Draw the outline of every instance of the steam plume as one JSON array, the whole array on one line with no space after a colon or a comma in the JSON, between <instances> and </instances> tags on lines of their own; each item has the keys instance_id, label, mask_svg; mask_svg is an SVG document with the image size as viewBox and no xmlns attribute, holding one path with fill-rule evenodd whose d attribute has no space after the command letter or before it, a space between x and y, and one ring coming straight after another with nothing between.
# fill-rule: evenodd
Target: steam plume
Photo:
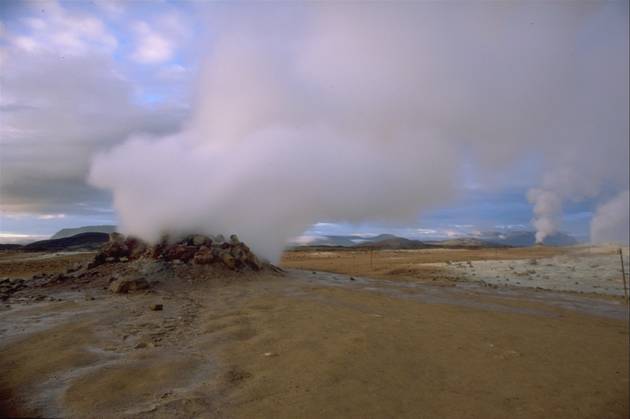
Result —
<instances>
[{"instance_id":1,"label":"steam plume","mask_svg":"<svg viewBox=\"0 0 630 419\"><path fill-rule=\"evenodd\" d=\"M557 166L572 167L588 158L598 182L616 175L602 162L627 148L627 6L609 3L483 4L414 3L326 4L212 5L209 25L213 30L203 47L210 51L202 73L195 116L180 134L164 138L136 137L93 160L90 183L112 191L123 230L154 241L162 231L179 232L238 233L258 254L276 260L287 239L318 221L414 220L420 211L445 203L454 193L460 163L472 159L481 167L498 172L532 148L544 155L550 171ZM556 227L562 200L571 193L558 193L553 182L529 194L535 205L541 239ZM593 152L593 140L605 134L605 151ZM568 150L578 157L563 162Z\"/></svg>"}]
</instances>

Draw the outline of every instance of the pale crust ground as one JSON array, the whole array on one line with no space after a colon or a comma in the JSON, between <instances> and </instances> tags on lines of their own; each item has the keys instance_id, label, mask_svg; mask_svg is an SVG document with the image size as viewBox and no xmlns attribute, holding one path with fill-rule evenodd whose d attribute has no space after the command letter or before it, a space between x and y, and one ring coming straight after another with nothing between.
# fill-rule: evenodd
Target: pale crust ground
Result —
<instances>
[{"instance_id":1,"label":"pale crust ground","mask_svg":"<svg viewBox=\"0 0 630 419\"><path fill-rule=\"evenodd\" d=\"M273 274L236 276L219 281L187 281L176 278L158 285L153 292L123 296L110 294L99 287L55 288L39 291L62 301L0 305L0 391L4 413L73 417L385 418L626 418L629 406L627 327L621 302L576 295L520 289L497 290L443 280L423 284L407 274L401 282L389 271L387 281L363 279L363 266L353 269L344 256L331 254L345 264L328 267L357 276L353 281L348 276L323 273L305 254L303 259L284 258L284 266L305 266L310 270ZM381 255L376 270L397 269L397 262ZM470 254L432 255L453 260ZM163 303L164 311L148 310L153 303Z\"/></svg>"}]
</instances>

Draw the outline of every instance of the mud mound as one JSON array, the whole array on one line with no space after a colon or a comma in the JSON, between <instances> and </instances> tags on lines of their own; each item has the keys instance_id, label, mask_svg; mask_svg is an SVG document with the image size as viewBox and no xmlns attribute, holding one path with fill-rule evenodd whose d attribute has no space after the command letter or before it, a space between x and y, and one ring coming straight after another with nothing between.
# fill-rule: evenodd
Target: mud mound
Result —
<instances>
[{"instance_id":1,"label":"mud mound","mask_svg":"<svg viewBox=\"0 0 630 419\"><path fill-rule=\"evenodd\" d=\"M282 273L282 270L267 262L261 260L234 234L227 241L221 236L211 237L200 235L193 235L175 240L164 237L159 243L152 245L133 237L126 237L118 233L112 233L90 263L69 263L65 271L56 273L44 272L35 274L28 280L17 278L0 278L0 301L38 301L45 298L41 293L44 289L69 290L94 289L106 290L118 294L124 294L136 292L149 292L158 284L167 288L174 287L180 289L188 284L210 281L216 285L237 280L249 280L259 277L264 273Z\"/></svg>"},{"instance_id":2,"label":"mud mound","mask_svg":"<svg viewBox=\"0 0 630 419\"><path fill-rule=\"evenodd\" d=\"M218 265L233 271L259 271L270 264L261 261L249 248L246 244L241 242L236 235L232 235L229 240L225 240L221 235L212 237L201 235L191 235L179 240L172 240L165 236L158 244L150 245L137 238L124 236L118 233L112 233L109 237L109 241L102 247L88 268L92 268L109 263L127 263L133 261L158 261L176 265Z\"/></svg>"}]
</instances>

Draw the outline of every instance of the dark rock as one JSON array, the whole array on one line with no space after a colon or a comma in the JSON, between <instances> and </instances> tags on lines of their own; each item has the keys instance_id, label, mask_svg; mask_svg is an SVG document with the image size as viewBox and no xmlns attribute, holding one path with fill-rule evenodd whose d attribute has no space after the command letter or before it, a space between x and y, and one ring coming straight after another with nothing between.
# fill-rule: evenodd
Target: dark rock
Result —
<instances>
[{"instance_id":1,"label":"dark rock","mask_svg":"<svg viewBox=\"0 0 630 419\"><path fill-rule=\"evenodd\" d=\"M148 289L149 285L148 281L142 277L137 277L133 278L119 278L115 279L110 283L109 290L114 293L127 293L131 291L135 291L139 290Z\"/></svg>"},{"instance_id":2,"label":"dark rock","mask_svg":"<svg viewBox=\"0 0 630 419\"><path fill-rule=\"evenodd\" d=\"M234 271L237 267L236 260L230 253L226 252L225 252L221 254L221 260L225 266Z\"/></svg>"},{"instance_id":3,"label":"dark rock","mask_svg":"<svg viewBox=\"0 0 630 419\"><path fill-rule=\"evenodd\" d=\"M159 311L163 310L163 305L161 304L152 304L150 307L151 310L154 311Z\"/></svg>"},{"instance_id":4,"label":"dark rock","mask_svg":"<svg viewBox=\"0 0 630 419\"><path fill-rule=\"evenodd\" d=\"M206 245L210 241L207 236L199 235L193 235L189 244L198 247Z\"/></svg>"},{"instance_id":5,"label":"dark rock","mask_svg":"<svg viewBox=\"0 0 630 419\"><path fill-rule=\"evenodd\" d=\"M193 263L200 265L202 265L211 264L215 259L215 258L211 249L207 247L204 246L203 245L195 255L193 259Z\"/></svg>"},{"instance_id":6,"label":"dark rock","mask_svg":"<svg viewBox=\"0 0 630 419\"><path fill-rule=\"evenodd\" d=\"M165 260L173 261L177 259L183 262L187 262L193 258L197 250L196 246L190 246L178 244L169 248L164 252L163 256Z\"/></svg>"}]
</instances>

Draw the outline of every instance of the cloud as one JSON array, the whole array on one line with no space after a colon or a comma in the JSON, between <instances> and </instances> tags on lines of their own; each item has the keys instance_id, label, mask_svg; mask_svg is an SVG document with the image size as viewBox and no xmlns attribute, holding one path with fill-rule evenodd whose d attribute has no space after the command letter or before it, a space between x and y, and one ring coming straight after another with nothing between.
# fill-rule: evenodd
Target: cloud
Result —
<instances>
[{"instance_id":1,"label":"cloud","mask_svg":"<svg viewBox=\"0 0 630 419\"><path fill-rule=\"evenodd\" d=\"M93 153L123 141L133 133L166 133L177 129L184 115L184 109L164 103L158 106L146 107L137 103L136 96L137 85L123 76L108 48L117 44L99 20L86 14L72 14L54 3L46 3L47 12L40 17L27 19L18 36L8 30L5 35L9 42L1 50L6 58L0 76L2 95L0 101L0 148L0 209L5 213L23 212L53 214L85 210L77 203L86 203L93 207L109 207L110 195L86 184L85 179ZM34 41L33 51L19 44L21 38Z\"/></svg>"},{"instance_id":2,"label":"cloud","mask_svg":"<svg viewBox=\"0 0 630 419\"><path fill-rule=\"evenodd\" d=\"M44 220L49 220L62 219L66 217L66 215L62 213L58 213L60 214L42 214L36 217L39 219Z\"/></svg>"},{"instance_id":3,"label":"cloud","mask_svg":"<svg viewBox=\"0 0 630 419\"><path fill-rule=\"evenodd\" d=\"M24 17L22 21L29 35L7 35L8 40L14 47L30 53L52 53L60 55L80 55L97 52L108 53L114 51L118 46L118 41L107 29L104 23L99 19L86 13L70 12L55 2L47 2L42 9L46 13L41 17Z\"/></svg>"},{"instance_id":4,"label":"cloud","mask_svg":"<svg viewBox=\"0 0 630 419\"><path fill-rule=\"evenodd\" d=\"M137 46L132 56L133 59L141 63L159 63L169 60L173 55L175 44L165 36L155 31L145 22L137 22L133 27L136 37Z\"/></svg>"},{"instance_id":5,"label":"cloud","mask_svg":"<svg viewBox=\"0 0 630 419\"><path fill-rule=\"evenodd\" d=\"M116 18L121 16L125 11L125 6L122 0L94 0L94 4L99 8L105 12L108 16Z\"/></svg>"},{"instance_id":6,"label":"cloud","mask_svg":"<svg viewBox=\"0 0 630 419\"><path fill-rule=\"evenodd\" d=\"M112 191L123 230L152 240L164 231L237 232L261 254L275 260L286 241L319 220L341 220L353 223L381 220L401 222L413 220L417 214L447 203L457 191L458 169L468 162L498 176L529 152L543 159L547 182L531 195L541 216L560 207L563 200L598 196L602 184L627 171L628 83L627 7L618 4L546 3L467 4L454 6L446 3L372 3L368 5L311 3L292 7L222 4L207 6L213 33L203 44L209 46L194 117L182 133L159 139L138 136L96 158L89 177L93 185ZM550 197L560 189L564 191L558 199Z\"/></svg>"},{"instance_id":7,"label":"cloud","mask_svg":"<svg viewBox=\"0 0 630 419\"><path fill-rule=\"evenodd\" d=\"M0 241L5 244L24 244L39 240L43 240L48 238L48 235L25 234L6 232L0 232Z\"/></svg>"},{"instance_id":8,"label":"cloud","mask_svg":"<svg viewBox=\"0 0 630 419\"><path fill-rule=\"evenodd\" d=\"M135 61L145 64L154 64L166 62L173 58L176 53L177 48L189 38L190 32L184 18L179 14L174 12L170 12L154 18L151 22L142 21L135 22L132 27L136 40L136 45L131 57ZM174 65L169 68L175 71L181 71L181 66Z\"/></svg>"}]
</instances>

